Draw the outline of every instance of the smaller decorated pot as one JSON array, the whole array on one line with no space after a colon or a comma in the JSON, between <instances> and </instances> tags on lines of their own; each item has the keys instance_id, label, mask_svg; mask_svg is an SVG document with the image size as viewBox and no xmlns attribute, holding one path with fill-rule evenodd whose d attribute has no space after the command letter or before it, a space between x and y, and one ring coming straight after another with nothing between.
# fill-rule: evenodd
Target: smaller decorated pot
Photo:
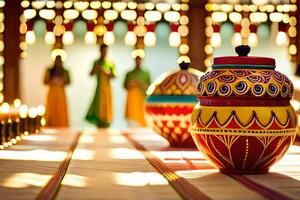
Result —
<instances>
[{"instance_id":1,"label":"smaller decorated pot","mask_svg":"<svg viewBox=\"0 0 300 200\"><path fill-rule=\"evenodd\" d=\"M179 67L182 69L172 72L163 74L154 81L149 87L147 93L148 96L146 102L146 117L149 124L154 130L157 133L169 141L171 147L195 147L194 143L189 131L191 114L194 106L197 101L197 89L196 89L199 78L202 73L195 69L189 68L189 63L182 62Z\"/></svg>"},{"instance_id":2,"label":"smaller decorated pot","mask_svg":"<svg viewBox=\"0 0 300 200\"><path fill-rule=\"evenodd\" d=\"M224 173L237 174L252 174L267 173L271 165L280 159L285 153L296 137L297 116L293 108L290 103L293 93L293 84L285 75L275 70L275 60L271 58L246 56L250 51L249 46L240 46L235 49L239 56L218 57L214 59L214 63L211 70L201 77L198 86L199 97L199 102L194 109L192 116L191 132L194 140L197 146L212 163Z\"/></svg>"}]
</instances>

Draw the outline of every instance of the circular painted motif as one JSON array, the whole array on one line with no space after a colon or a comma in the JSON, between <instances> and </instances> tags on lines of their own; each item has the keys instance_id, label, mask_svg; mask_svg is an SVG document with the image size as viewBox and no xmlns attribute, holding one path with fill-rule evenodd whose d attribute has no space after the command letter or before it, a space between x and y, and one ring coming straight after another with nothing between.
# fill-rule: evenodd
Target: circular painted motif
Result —
<instances>
[{"instance_id":1,"label":"circular painted motif","mask_svg":"<svg viewBox=\"0 0 300 200\"><path fill-rule=\"evenodd\" d=\"M268 86L268 94L273 97L276 97L278 95L279 91L279 90L278 86L272 83L271 82Z\"/></svg>"},{"instance_id":2,"label":"circular painted motif","mask_svg":"<svg viewBox=\"0 0 300 200\"><path fill-rule=\"evenodd\" d=\"M197 92L198 90L199 95L203 95L203 94L205 90L205 86L203 82L201 83L199 83L197 87Z\"/></svg>"},{"instance_id":3,"label":"circular painted motif","mask_svg":"<svg viewBox=\"0 0 300 200\"><path fill-rule=\"evenodd\" d=\"M284 83L282 86L281 93L282 97L286 97L287 96L289 92L288 85Z\"/></svg>"},{"instance_id":4,"label":"circular painted motif","mask_svg":"<svg viewBox=\"0 0 300 200\"><path fill-rule=\"evenodd\" d=\"M217 84L214 82L209 82L207 86L207 92L209 95L213 95L216 91Z\"/></svg>"},{"instance_id":5,"label":"circular painted motif","mask_svg":"<svg viewBox=\"0 0 300 200\"><path fill-rule=\"evenodd\" d=\"M231 88L228 84L224 84L222 85L221 85L218 91L218 94L221 96L229 96L231 93Z\"/></svg>"},{"instance_id":6,"label":"circular painted motif","mask_svg":"<svg viewBox=\"0 0 300 200\"><path fill-rule=\"evenodd\" d=\"M252 93L256 96L263 96L265 91L264 87L260 84L254 84L252 87Z\"/></svg>"},{"instance_id":7,"label":"circular painted motif","mask_svg":"<svg viewBox=\"0 0 300 200\"><path fill-rule=\"evenodd\" d=\"M244 81L240 81L240 83L239 81L235 87L234 92L239 95L242 95L246 93L248 89L248 86L246 82Z\"/></svg>"}]
</instances>

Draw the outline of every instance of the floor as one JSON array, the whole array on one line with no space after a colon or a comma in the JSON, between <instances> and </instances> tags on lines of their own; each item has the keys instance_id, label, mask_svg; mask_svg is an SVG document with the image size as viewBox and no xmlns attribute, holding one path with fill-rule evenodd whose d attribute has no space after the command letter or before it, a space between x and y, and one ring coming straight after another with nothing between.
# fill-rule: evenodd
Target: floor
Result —
<instances>
[{"instance_id":1,"label":"floor","mask_svg":"<svg viewBox=\"0 0 300 200\"><path fill-rule=\"evenodd\" d=\"M129 129L125 130L109 129L79 131L68 129L45 129L39 134L27 136L18 144L0 152L0 199L85 199L179 199L212 199L216 200L239 199L300 199L300 147L292 146L286 156L272 168L271 173L266 175L236 176L229 176L221 174L205 159L201 153L194 149L180 149L170 148L165 140L148 129Z\"/></svg>"}]
</instances>

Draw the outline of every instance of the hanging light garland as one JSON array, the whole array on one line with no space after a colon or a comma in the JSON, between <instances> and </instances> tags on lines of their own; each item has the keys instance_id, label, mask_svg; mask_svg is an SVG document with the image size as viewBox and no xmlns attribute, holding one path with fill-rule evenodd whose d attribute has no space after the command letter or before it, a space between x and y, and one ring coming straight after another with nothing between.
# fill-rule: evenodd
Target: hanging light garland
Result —
<instances>
[{"instance_id":1,"label":"hanging light garland","mask_svg":"<svg viewBox=\"0 0 300 200\"><path fill-rule=\"evenodd\" d=\"M172 22L174 23L170 23L170 30L171 32L169 36L169 43L170 47L179 47L181 43L181 37L178 31L179 25L180 24L176 23Z\"/></svg>"},{"instance_id":2,"label":"hanging light garland","mask_svg":"<svg viewBox=\"0 0 300 200\"><path fill-rule=\"evenodd\" d=\"M152 23L146 24L146 29L147 31L144 37L144 42L145 46L150 47L154 47L156 44L155 26L155 24L153 21Z\"/></svg>"},{"instance_id":3,"label":"hanging light garland","mask_svg":"<svg viewBox=\"0 0 300 200\"><path fill-rule=\"evenodd\" d=\"M242 27L241 24L234 24L234 32L231 40L231 44L235 47L241 45L242 45L242 40L241 31Z\"/></svg>"},{"instance_id":4,"label":"hanging light garland","mask_svg":"<svg viewBox=\"0 0 300 200\"><path fill-rule=\"evenodd\" d=\"M64 45L69 45L73 44L74 40L74 36L72 31L73 29L73 25L74 25L72 21L69 22L65 24L64 25L65 29L65 33L64 31L62 38L62 41Z\"/></svg>"},{"instance_id":5,"label":"hanging light garland","mask_svg":"<svg viewBox=\"0 0 300 200\"><path fill-rule=\"evenodd\" d=\"M248 44L249 46L254 48L255 47L258 45L257 29L257 25L255 24L251 24L249 28L250 29L250 33L248 37Z\"/></svg>"},{"instance_id":6,"label":"hanging light garland","mask_svg":"<svg viewBox=\"0 0 300 200\"><path fill-rule=\"evenodd\" d=\"M288 46L289 42L289 37L288 39L287 31L288 29L287 24L283 23L284 22L279 22L278 25L278 32L276 36L276 44L279 46Z\"/></svg>"},{"instance_id":7,"label":"hanging light garland","mask_svg":"<svg viewBox=\"0 0 300 200\"><path fill-rule=\"evenodd\" d=\"M127 23L127 32L124 38L124 43L129 46L134 46L141 49L145 46L152 47L156 47L156 33L155 35L156 23L163 21L170 23L169 46L178 48L180 55L186 55L189 51L188 41L187 38L189 31L187 24L189 20L187 16L187 11L189 10L188 1L183 1L183 3L170 4L166 3L155 3L148 2L144 3L128 2L121 2L99 1L95 0L90 2L84 1L78 1L74 2L69 0L63 1L56 1L50 0L45 2L24 0L20 2L24 10L25 21L25 30L23 26L22 22L19 29L24 33L24 41L28 44L34 44L35 38L32 22L38 17L46 20L46 33L44 38L46 43L52 45L56 48L63 48L63 45L70 45L74 42L73 27L76 20L85 20L87 29L84 38L85 44L92 45L98 43L104 43L108 45L113 45L115 41L115 36L113 30L115 20L125 20ZM24 44L24 49L21 57L26 57L26 48Z\"/></svg>"},{"instance_id":8,"label":"hanging light garland","mask_svg":"<svg viewBox=\"0 0 300 200\"><path fill-rule=\"evenodd\" d=\"M234 32L231 41L232 45L235 46L239 44L248 44L255 48L258 44L257 29L259 24L269 21L273 23L279 23L275 43L280 46L287 46L290 57L290 60L295 61L297 52L296 39L297 33L296 26L297 20L296 13L297 9L296 0L294 0L289 3L276 5L268 4L269 1L265 3L262 1L252 1L252 4L239 4L240 1L235 2L235 4L231 4L227 1L216 3L214 1L210 1L204 6L207 12L207 16L205 22L206 26L205 33L207 38L205 47L204 49L206 56L204 63L206 67L211 67L211 59L213 48L219 45L220 39L215 29L219 29L212 24L218 24L222 25L222 23L228 21L228 20L234 24Z\"/></svg>"},{"instance_id":9,"label":"hanging light garland","mask_svg":"<svg viewBox=\"0 0 300 200\"><path fill-rule=\"evenodd\" d=\"M36 39L35 33L34 33L33 29L34 25L34 21L32 20L28 20L26 23L27 27L27 31L25 36L25 40L28 45L33 45L35 43Z\"/></svg>"},{"instance_id":10,"label":"hanging light garland","mask_svg":"<svg viewBox=\"0 0 300 200\"><path fill-rule=\"evenodd\" d=\"M218 24L214 24L212 25L213 31L211 38L211 43L212 47L217 48L219 48L221 45L221 37L220 32L221 26Z\"/></svg>"},{"instance_id":11,"label":"hanging light garland","mask_svg":"<svg viewBox=\"0 0 300 200\"><path fill-rule=\"evenodd\" d=\"M54 32L53 31L55 24L50 20L49 22L49 19L46 23L46 30L45 39L44 37L46 44L52 45L55 44L56 39L55 36Z\"/></svg>"},{"instance_id":12,"label":"hanging light garland","mask_svg":"<svg viewBox=\"0 0 300 200\"><path fill-rule=\"evenodd\" d=\"M125 44L129 46L133 46L135 45L137 41L137 37L134 31L135 25L136 24L132 22L128 22L127 25L127 32L124 38L124 40Z\"/></svg>"},{"instance_id":13,"label":"hanging light garland","mask_svg":"<svg viewBox=\"0 0 300 200\"><path fill-rule=\"evenodd\" d=\"M89 23L88 21L86 25L87 27L87 33L86 31L84 39L86 44L91 45L96 44L97 40L97 37L94 31L95 27L95 23L93 21L89 21Z\"/></svg>"},{"instance_id":14,"label":"hanging light garland","mask_svg":"<svg viewBox=\"0 0 300 200\"><path fill-rule=\"evenodd\" d=\"M103 38L103 42L107 45L109 46L114 44L115 40L115 36L113 32L114 28L114 22L112 21L110 21L105 24L106 30L106 31Z\"/></svg>"}]
</instances>

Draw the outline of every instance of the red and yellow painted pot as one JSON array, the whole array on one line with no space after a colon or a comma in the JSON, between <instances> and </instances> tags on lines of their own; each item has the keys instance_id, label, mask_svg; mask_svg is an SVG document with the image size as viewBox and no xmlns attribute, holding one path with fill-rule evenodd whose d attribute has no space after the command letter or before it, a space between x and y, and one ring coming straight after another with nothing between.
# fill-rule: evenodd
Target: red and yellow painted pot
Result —
<instances>
[{"instance_id":1,"label":"red and yellow painted pot","mask_svg":"<svg viewBox=\"0 0 300 200\"><path fill-rule=\"evenodd\" d=\"M297 116L294 110L290 104L293 92L293 86L290 80L286 76L279 72L275 71L275 60L271 58L246 56L250 51L249 46L240 46L235 49L239 56L223 57L214 58L214 64L211 70L201 77L197 89L199 102L193 109L191 130L193 138L197 146L205 155L222 173L241 174L252 174L267 173L271 165L281 158L293 142L296 136Z\"/></svg>"},{"instance_id":2,"label":"red and yellow painted pot","mask_svg":"<svg viewBox=\"0 0 300 200\"><path fill-rule=\"evenodd\" d=\"M196 147L189 131L190 125L190 119L195 103L197 103L197 89L196 89L199 78L202 74L199 70L188 68L189 63L180 63L181 70L163 74L151 84L147 92L146 113L146 119L155 132L159 134L166 139L167 139L171 146L176 147Z\"/></svg>"}]
</instances>

